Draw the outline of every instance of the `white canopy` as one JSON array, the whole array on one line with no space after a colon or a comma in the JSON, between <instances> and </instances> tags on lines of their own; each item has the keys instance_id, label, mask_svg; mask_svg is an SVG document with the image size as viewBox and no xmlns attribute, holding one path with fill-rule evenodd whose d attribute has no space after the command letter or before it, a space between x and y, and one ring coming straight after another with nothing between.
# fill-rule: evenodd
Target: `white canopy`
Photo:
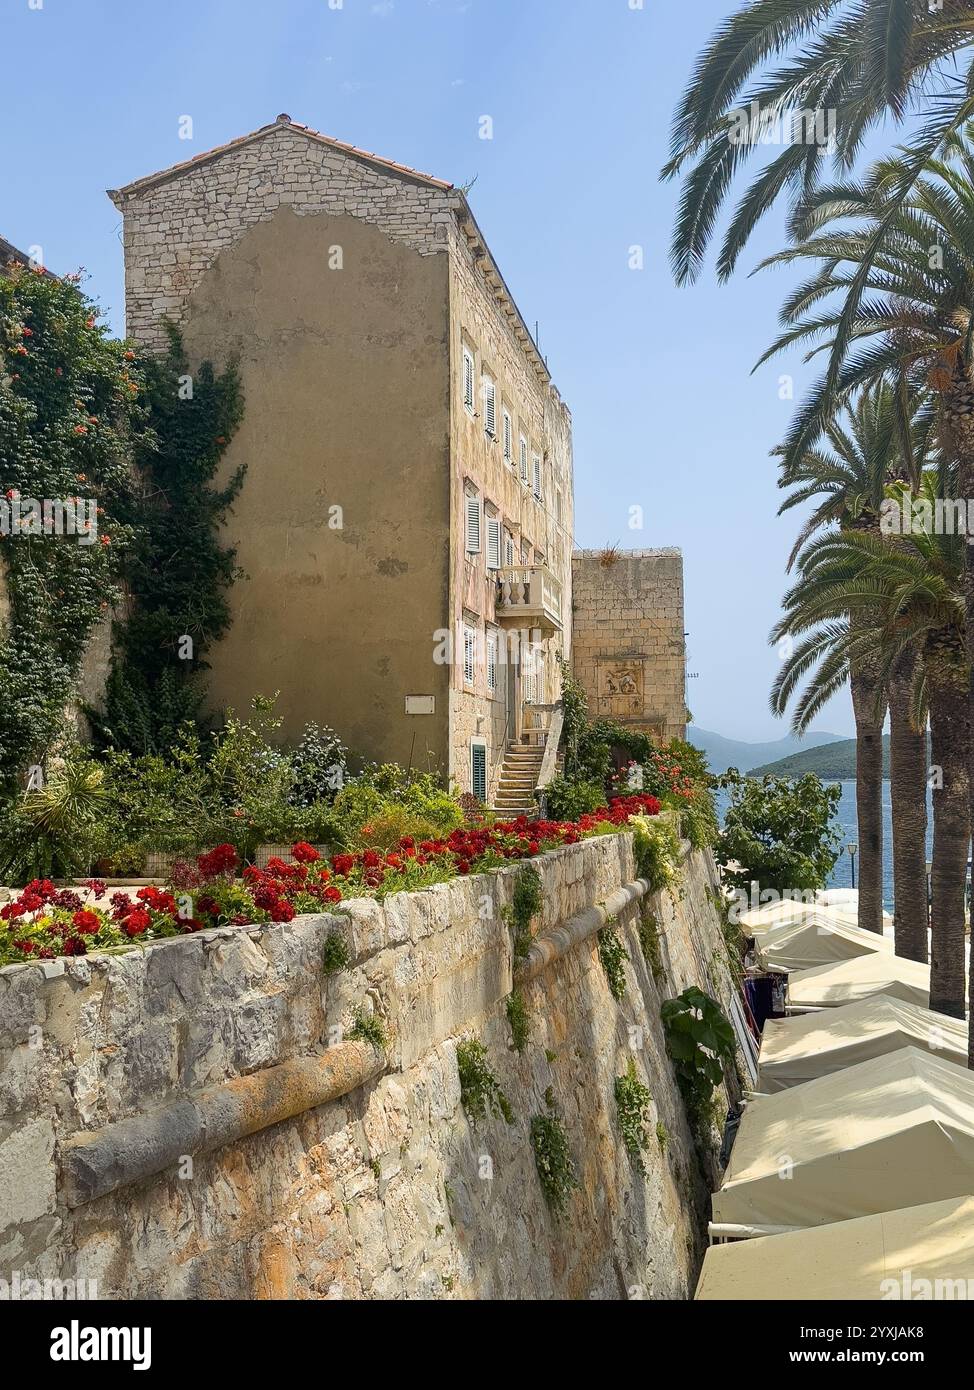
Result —
<instances>
[{"instance_id":1,"label":"white canopy","mask_svg":"<svg viewBox=\"0 0 974 1390\"><path fill-rule=\"evenodd\" d=\"M828 903L818 900L804 902L786 898L741 912L739 921L747 935L755 936L777 926L801 922L809 918L826 919L854 926L858 924L858 901ZM892 917L884 912L882 916L884 931L891 934L893 927Z\"/></svg>"},{"instance_id":2,"label":"white canopy","mask_svg":"<svg viewBox=\"0 0 974 1390\"><path fill-rule=\"evenodd\" d=\"M883 951L814 967L791 974L789 981L789 1003L797 1008L831 1008L879 994L885 994L926 1008L929 1004L930 967Z\"/></svg>"},{"instance_id":3,"label":"white canopy","mask_svg":"<svg viewBox=\"0 0 974 1390\"><path fill-rule=\"evenodd\" d=\"M828 1301L851 1300L971 1298L974 1294L974 1197L965 1196L779 1235L710 1247L706 1255L695 1297L699 1300L780 1301L803 1300Z\"/></svg>"},{"instance_id":4,"label":"white canopy","mask_svg":"<svg viewBox=\"0 0 974 1390\"><path fill-rule=\"evenodd\" d=\"M713 1196L713 1220L740 1235L764 1235L840 1221L974 1192L974 1073L912 1046L751 1102L745 1109L723 1184Z\"/></svg>"},{"instance_id":5,"label":"white canopy","mask_svg":"<svg viewBox=\"0 0 974 1390\"><path fill-rule=\"evenodd\" d=\"M760 1054L757 1091L771 1093L791 1087L912 1045L965 1067L967 1062L967 1026L965 1022L886 995L877 995L830 1010L765 1022Z\"/></svg>"},{"instance_id":6,"label":"white canopy","mask_svg":"<svg viewBox=\"0 0 974 1390\"><path fill-rule=\"evenodd\" d=\"M778 925L755 937L757 947L767 966L790 971L798 971L819 965L877 952L893 953L893 941L889 938L827 915L827 909L818 909L797 923Z\"/></svg>"}]
</instances>

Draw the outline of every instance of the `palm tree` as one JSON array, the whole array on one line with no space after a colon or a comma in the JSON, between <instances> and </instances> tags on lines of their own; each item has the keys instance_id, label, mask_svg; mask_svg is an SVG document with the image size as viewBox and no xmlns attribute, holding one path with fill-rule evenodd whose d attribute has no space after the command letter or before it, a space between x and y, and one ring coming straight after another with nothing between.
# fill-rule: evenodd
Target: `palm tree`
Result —
<instances>
[{"instance_id":1,"label":"palm tree","mask_svg":"<svg viewBox=\"0 0 974 1390\"><path fill-rule=\"evenodd\" d=\"M845 529L877 532L886 484L897 478L918 479L926 437L918 416L914 450L905 461L898 442L897 403L889 386L882 383L874 392L862 392L844 420L831 420L825 430L825 446L805 450L782 474L779 485L793 489L778 514L816 498L821 498L804 525L789 558L790 570L804 543L821 527L836 523ZM910 697L916 667L916 651L906 649L890 674L888 695L891 726L891 783L896 947L899 954L926 962L928 933L925 858L926 816L926 735L912 723ZM878 678L875 652L867 652L852 665L849 674L856 728L856 793L860 865L859 926L882 932L882 792L883 770L882 733L886 702Z\"/></svg>"},{"instance_id":2,"label":"palm tree","mask_svg":"<svg viewBox=\"0 0 974 1390\"><path fill-rule=\"evenodd\" d=\"M670 258L678 281L685 284L697 277L723 205L738 174L759 143L767 146L796 113L828 113L833 119L800 132L804 139L781 140L785 147L762 168L737 204L724 238L717 266L722 279L729 277L757 222L786 191L795 209L818 184L828 162L847 169L853 165L869 129L890 118L898 123L914 112L923 111L896 192L904 200L927 160L942 151L946 139L974 114L974 13L974 0L943 0L934 7L926 0L749 0L721 24L700 57L674 118L669 159L663 177L685 176ZM862 293L865 278L852 286L850 314Z\"/></svg>"},{"instance_id":3,"label":"palm tree","mask_svg":"<svg viewBox=\"0 0 974 1390\"><path fill-rule=\"evenodd\" d=\"M795 709L794 725L802 729L844 682L848 668L866 652L879 653L878 678L886 681L905 651L919 652L910 694L914 721L919 724L929 712L934 766L941 772L934 785L934 842L932 880L931 1008L964 1017L965 882L970 833L967 752L970 740L969 701L970 666L965 649L965 614L962 590L964 538L929 527L923 524L895 547L885 537L863 532L833 532L808 543L798 561L801 579L786 596L784 615L771 637L775 641L786 635L801 639L780 672L772 694L772 707L784 710L802 679L811 675ZM919 493L931 510L944 489L928 472Z\"/></svg>"}]
</instances>

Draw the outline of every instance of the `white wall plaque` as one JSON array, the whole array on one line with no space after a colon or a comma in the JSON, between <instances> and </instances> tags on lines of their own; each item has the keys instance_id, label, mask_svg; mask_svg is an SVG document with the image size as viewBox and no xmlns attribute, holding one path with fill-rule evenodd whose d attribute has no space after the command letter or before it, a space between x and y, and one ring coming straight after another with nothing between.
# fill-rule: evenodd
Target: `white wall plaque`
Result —
<instances>
[{"instance_id":1,"label":"white wall plaque","mask_svg":"<svg viewBox=\"0 0 974 1390\"><path fill-rule=\"evenodd\" d=\"M405 698L405 711L407 715L433 715L435 711L435 695L410 695Z\"/></svg>"}]
</instances>

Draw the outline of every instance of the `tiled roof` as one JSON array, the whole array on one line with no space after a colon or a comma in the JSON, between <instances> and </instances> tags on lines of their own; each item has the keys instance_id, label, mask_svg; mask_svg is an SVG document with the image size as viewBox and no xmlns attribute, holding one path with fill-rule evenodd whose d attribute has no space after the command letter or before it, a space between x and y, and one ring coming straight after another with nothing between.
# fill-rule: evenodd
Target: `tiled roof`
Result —
<instances>
[{"instance_id":1,"label":"tiled roof","mask_svg":"<svg viewBox=\"0 0 974 1390\"><path fill-rule=\"evenodd\" d=\"M297 132L322 145L370 162L443 190L450 190L454 185L434 177L320 133L302 124L292 121L289 116L281 114L274 122L166 169L139 179L111 193L130 195L171 179L220 157L227 152L238 149L284 127Z\"/></svg>"}]
</instances>

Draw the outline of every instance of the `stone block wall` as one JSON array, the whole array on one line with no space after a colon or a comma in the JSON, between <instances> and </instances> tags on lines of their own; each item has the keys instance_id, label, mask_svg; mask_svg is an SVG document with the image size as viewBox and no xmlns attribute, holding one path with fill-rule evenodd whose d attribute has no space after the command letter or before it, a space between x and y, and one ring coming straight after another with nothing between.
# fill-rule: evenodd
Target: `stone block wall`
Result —
<instances>
[{"instance_id":1,"label":"stone block wall","mask_svg":"<svg viewBox=\"0 0 974 1390\"><path fill-rule=\"evenodd\" d=\"M500 911L511 896L515 868L455 881L421 893L347 904L337 916L301 917L288 924L222 929L121 954L0 969L0 1279L85 1280L101 1298L686 1298L692 1290L702 1246L706 1196L662 1038L659 1001L695 982L727 1001L730 989L719 924L708 902L713 867L703 855L687 853L680 891L649 902L660 927L665 978L657 985L640 949L636 928L642 907L628 834L566 847L539 860L545 904L530 958L519 977L532 1031L524 1053L512 1052L505 1003L512 987L511 941ZM550 1101L563 1121L581 1183L563 1220L553 1218L542 1197L529 1136L531 1116L550 1113ZM513 1120L471 1124L461 1106L456 1051L462 1037L478 1038L513 1109ZM632 1056L652 1094L645 1176L639 1175L620 1138L612 1087ZM629 956L622 1003L609 994L593 932L612 914ZM354 1014L379 1013L390 1041L384 1055L347 1035ZM324 942L337 928L350 946L351 968L328 977L321 966Z\"/></svg>"},{"instance_id":2,"label":"stone block wall","mask_svg":"<svg viewBox=\"0 0 974 1390\"><path fill-rule=\"evenodd\" d=\"M611 719L666 739L685 736L686 723L684 609L682 556L677 548L615 552L580 550L573 555L573 670L588 697L592 717Z\"/></svg>"}]
</instances>

